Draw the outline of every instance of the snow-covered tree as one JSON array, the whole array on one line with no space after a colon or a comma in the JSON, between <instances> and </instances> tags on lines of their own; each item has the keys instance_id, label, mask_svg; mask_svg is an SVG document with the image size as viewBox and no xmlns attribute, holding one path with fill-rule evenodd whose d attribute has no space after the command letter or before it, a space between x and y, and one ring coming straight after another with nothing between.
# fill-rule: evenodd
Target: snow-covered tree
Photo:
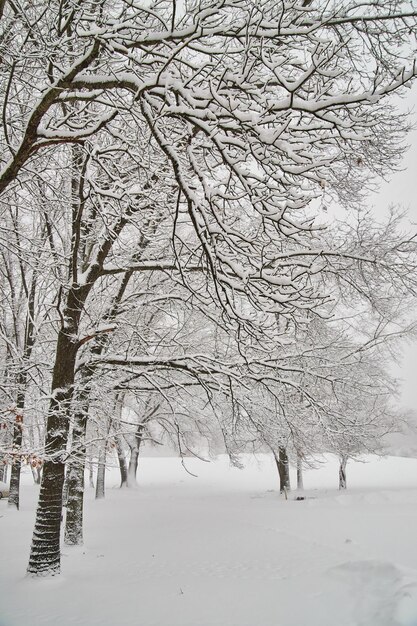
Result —
<instances>
[{"instance_id":1,"label":"snow-covered tree","mask_svg":"<svg viewBox=\"0 0 417 626\"><path fill-rule=\"evenodd\" d=\"M2 96L0 195L5 206L19 187L29 199L40 181L60 217L50 231L51 255L58 259L56 341L46 436L44 472L29 566L30 574L58 573L62 490L74 390L87 346L109 328L101 325L108 307L130 272L170 272L187 287L200 307L221 305L224 326L234 326L246 348L241 365L264 368L265 364L250 363L251 338L264 332L284 342L285 330L271 333L258 322L277 315L293 326L304 323L306 310L319 312L328 297L320 276L347 261L378 264L374 258L362 258L320 245L314 214L321 198L352 203L360 199L376 175L385 174L398 163L407 118L394 113L390 96L410 84L417 72L414 57L417 12L410 1L393 0L387 7L350 1L321 5L296 1L214 0L185 2L180 11L174 3L161 0L147 6L126 0L90 2L40 0L21 7L13 2L2 2L0 88ZM175 369L202 381L209 375L230 380L237 376L230 364L210 355L154 356L135 354L99 355L86 364ZM143 257L141 242L150 228L152 242ZM162 212L164 230L156 232L149 224L159 221ZM266 367L278 371L272 360Z\"/></svg>"}]
</instances>

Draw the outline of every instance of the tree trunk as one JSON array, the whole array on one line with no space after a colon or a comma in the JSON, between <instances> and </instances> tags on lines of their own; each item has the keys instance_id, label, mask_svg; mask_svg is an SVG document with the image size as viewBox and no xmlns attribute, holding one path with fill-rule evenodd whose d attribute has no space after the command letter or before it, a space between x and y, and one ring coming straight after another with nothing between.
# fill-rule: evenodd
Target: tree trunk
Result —
<instances>
[{"instance_id":1,"label":"tree trunk","mask_svg":"<svg viewBox=\"0 0 417 626\"><path fill-rule=\"evenodd\" d=\"M342 455L339 460L339 489L342 490L347 489L346 470L346 469L348 458L347 456Z\"/></svg>"},{"instance_id":2,"label":"tree trunk","mask_svg":"<svg viewBox=\"0 0 417 626\"><path fill-rule=\"evenodd\" d=\"M128 485L131 487L136 485L136 477L138 464L139 452L139 448L135 446L131 450L128 469Z\"/></svg>"},{"instance_id":3,"label":"tree trunk","mask_svg":"<svg viewBox=\"0 0 417 626\"><path fill-rule=\"evenodd\" d=\"M107 422L107 426L105 436L102 445L99 449L98 466L97 473L96 486L96 490L95 499L101 499L105 497L105 474L106 468L107 446L108 438L112 425L112 419L110 418ZM116 399L116 407L118 402Z\"/></svg>"},{"instance_id":4,"label":"tree trunk","mask_svg":"<svg viewBox=\"0 0 417 626\"><path fill-rule=\"evenodd\" d=\"M72 432L72 437L71 458L68 469L66 482L68 491L66 520L64 538L64 542L68 545L83 545L83 514L85 479L86 449L86 434L88 421L89 405L89 399L91 391L91 383L94 373L94 368L83 368L78 384L79 388L75 404L79 408L75 414Z\"/></svg>"},{"instance_id":5,"label":"tree trunk","mask_svg":"<svg viewBox=\"0 0 417 626\"><path fill-rule=\"evenodd\" d=\"M119 465L121 481L120 488L128 486L128 470L125 456L120 442L119 437L116 437L116 447Z\"/></svg>"},{"instance_id":6,"label":"tree trunk","mask_svg":"<svg viewBox=\"0 0 417 626\"><path fill-rule=\"evenodd\" d=\"M68 489L66 507L66 517L64 537L65 544L70 545L83 545L83 506L84 484L84 476L85 462L83 458L78 461L72 460L68 467L67 474Z\"/></svg>"},{"instance_id":7,"label":"tree trunk","mask_svg":"<svg viewBox=\"0 0 417 626\"><path fill-rule=\"evenodd\" d=\"M299 454L297 454L297 489L301 491L304 489L303 480L303 473L302 456Z\"/></svg>"},{"instance_id":8,"label":"tree trunk","mask_svg":"<svg viewBox=\"0 0 417 626\"><path fill-rule=\"evenodd\" d=\"M37 467L31 466L31 468L33 479L35 484L40 485L41 483L42 470L41 467L35 466Z\"/></svg>"},{"instance_id":9,"label":"tree trunk","mask_svg":"<svg viewBox=\"0 0 417 626\"><path fill-rule=\"evenodd\" d=\"M290 490L290 486L289 463L286 448L280 445L278 456L275 451L273 452L279 476L280 484L280 493L285 493Z\"/></svg>"},{"instance_id":10,"label":"tree trunk","mask_svg":"<svg viewBox=\"0 0 417 626\"><path fill-rule=\"evenodd\" d=\"M92 459L90 457L89 462L89 484L90 488L94 488L94 471Z\"/></svg>"},{"instance_id":11,"label":"tree trunk","mask_svg":"<svg viewBox=\"0 0 417 626\"><path fill-rule=\"evenodd\" d=\"M81 188L82 170L84 163L83 154L75 147L72 153L71 201L72 207L72 255L69 269L72 285L67 293L65 305L61 308L58 303L61 321L61 325L58 335L52 380L51 397L46 428L45 451L46 462L44 466L28 568L28 573L36 575L56 574L60 572L60 528L62 516L62 496L65 474L65 462L70 420L70 406L73 395L76 357L81 345L90 338L79 339L79 329L81 314L84 309L86 300L96 281L100 277L104 262L118 236L129 221L125 215L117 219L109 234L101 243L94 263L87 265L85 281L78 283L78 270L77 255L80 250L78 244L81 232L81 205L85 199ZM58 295L60 301L62 293Z\"/></svg>"},{"instance_id":12,"label":"tree trunk","mask_svg":"<svg viewBox=\"0 0 417 626\"><path fill-rule=\"evenodd\" d=\"M62 327L58 335L57 346L52 383L52 396L49 409L46 429L45 450L46 460L44 465L28 568L28 573L35 575L53 575L60 572L60 533L63 499L63 488L65 476L65 458L69 427L70 405L72 398L76 357L79 345L77 339L80 311L80 300L76 291L69 293L67 306L63 316L67 323L67 327Z\"/></svg>"},{"instance_id":13,"label":"tree trunk","mask_svg":"<svg viewBox=\"0 0 417 626\"><path fill-rule=\"evenodd\" d=\"M7 344L6 349L7 351L4 366L4 380L2 381L6 387L11 385L11 381L12 375L11 373L10 362L13 357L10 351L10 348ZM10 455L6 452L4 454L0 454L0 481L5 483L7 482L8 466L10 462ZM13 438L13 434L7 426L7 428L3 435L1 443L6 451L10 448Z\"/></svg>"},{"instance_id":14,"label":"tree trunk","mask_svg":"<svg viewBox=\"0 0 417 626\"><path fill-rule=\"evenodd\" d=\"M79 412L75 414L72 436L72 447L71 460L68 467L66 480L67 486L66 521L65 525L64 542L68 545L83 545L83 512L84 490L84 482L86 451L85 438L88 419L88 403L86 403ZM89 390L84 390L80 393L89 393Z\"/></svg>"},{"instance_id":15,"label":"tree trunk","mask_svg":"<svg viewBox=\"0 0 417 626\"><path fill-rule=\"evenodd\" d=\"M23 420L27 382L27 372L26 368L31 356L35 339L34 313L37 277L37 271L33 270L30 289L28 297L28 308L26 316L23 355L23 362L16 381L18 391L17 391L16 414L13 432L13 441L12 448L15 453L11 469L10 488L8 502L8 506L19 509L20 491L20 480L22 460L21 456L21 452L23 436Z\"/></svg>"},{"instance_id":16,"label":"tree trunk","mask_svg":"<svg viewBox=\"0 0 417 626\"><path fill-rule=\"evenodd\" d=\"M8 466L6 462L4 461L2 461L0 465L0 481L6 483L7 481L7 472Z\"/></svg>"},{"instance_id":17,"label":"tree trunk","mask_svg":"<svg viewBox=\"0 0 417 626\"><path fill-rule=\"evenodd\" d=\"M96 486L96 490L95 499L101 499L105 497L105 479L106 457L106 440L105 440L99 450L98 465L97 471Z\"/></svg>"},{"instance_id":18,"label":"tree trunk","mask_svg":"<svg viewBox=\"0 0 417 626\"><path fill-rule=\"evenodd\" d=\"M143 433L144 429L144 424L142 423L138 425L135 435L135 445L131 448L131 452L129 461L128 474L128 485L133 486L137 484L137 480L136 480L138 464L140 450L140 446L142 442Z\"/></svg>"},{"instance_id":19,"label":"tree trunk","mask_svg":"<svg viewBox=\"0 0 417 626\"><path fill-rule=\"evenodd\" d=\"M22 442L22 423L17 421L17 418L22 416L17 415L13 431L13 450L19 451L12 458L8 504L8 506L14 508L19 509L20 497L20 485L21 465L22 463L20 453Z\"/></svg>"}]
</instances>

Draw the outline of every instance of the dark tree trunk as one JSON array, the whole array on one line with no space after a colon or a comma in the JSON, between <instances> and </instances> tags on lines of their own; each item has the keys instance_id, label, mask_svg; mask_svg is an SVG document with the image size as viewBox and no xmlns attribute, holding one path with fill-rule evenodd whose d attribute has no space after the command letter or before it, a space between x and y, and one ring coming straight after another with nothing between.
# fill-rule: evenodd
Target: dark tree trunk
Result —
<instances>
[{"instance_id":1,"label":"dark tree trunk","mask_svg":"<svg viewBox=\"0 0 417 626\"><path fill-rule=\"evenodd\" d=\"M339 489L342 490L346 489L347 487L346 473L346 469L348 458L347 456L342 455L339 460Z\"/></svg>"},{"instance_id":2,"label":"dark tree trunk","mask_svg":"<svg viewBox=\"0 0 417 626\"><path fill-rule=\"evenodd\" d=\"M304 489L303 480L303 471L302 456L299 454L297 454L297 489L302 491Z\"/></svg>"},{"instance_id":3,"label":"dark tree trunk","mask_svg":"<svg viewBox=\"0 0 417 626\"><path fill-rule=\"evenodd\" d=\"M274 452L274 456L279 476L280 484L280 493L285 493L290 490L290 486L289 463L286 448L280 445L278 455Z\"/></svg>"},{"instance_id":4,"label":"dark tree trunk","mask_svg":"<svg viewBox=\"0 0 417 626\"><path fill-rule=\"evenodd\" d=\"M36 575L58 574L60 570L60 531L62 511L62 488L64 480L64 462L45 461L43 476L32 543L28 568L28 573Z\"/></svg>"},{"instance_id":5,"label":"dark tree trunk","mask_svg":"<svg viewBox=\"0 0 417 626\"><path fill-rule=\"evenodd\" d=\"M46 460L44 465L28 568L28 573L36 575L56 574L60 572L60 534L63 500L63 488L65 476L65 457L69 428L70 406L73 392L75 365L79 344L76 339L82 303L89 292L89 286L70 291L67 304L63 317L68 325L59 331L52 383L52 397L49 409L46 429L45 450Z\"/></svg>"},{"instance_id":6,"label":"dark tree trunk","mask_svg":"<svg viewBox=\"0 0 417 626\"><path fill-rule=\"evenodd\" d=\"M62 323L58 336L51 390L52 397L49 408L46 431L45 450L46 461L44 466L28 568L28 573L36 575L57 574L60 570L60 527L62 516L62 501L65 472L65 460L69 429L70 406L73 394L76 356L81 345L91 338L78 339L80 317L91 289L100 276L105 261L115 241L129 221L130 210L118 218L98 248L95 262L85 269L87 276L82 284L78 284L78 255L84 256L80 244L83 205L85 200L83 189L83 170L87 162L78 148L74 147L72 154L71 198L72 202L72 251L69 269L69 274L73 283L67 294L65 305L60 311Z\"/></svg>"}]
</instances>

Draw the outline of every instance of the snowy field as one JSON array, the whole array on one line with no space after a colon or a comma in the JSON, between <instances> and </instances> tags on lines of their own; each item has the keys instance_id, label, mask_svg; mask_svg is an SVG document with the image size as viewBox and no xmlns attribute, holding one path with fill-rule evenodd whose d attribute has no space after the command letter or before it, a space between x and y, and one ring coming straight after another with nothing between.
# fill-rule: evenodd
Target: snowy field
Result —
<instances>
[{"instance_id":1,"label":"snowy field","mask_svg":"<svg viewBox=\"0 0 417 626\"><path fill-rule=\"evenodd\" d=\"M417 626L417 460L401 458L369 459L367 463L350 463L348 467L349 492L340 494L337 488L337 466L334 459L305 474L306 501L295 501L293 492L287 501L277 493L276 471L271 459L261 454L243 470L231 468L224 456L212 464L190 459L187 465L199 478L186 474L176 458L143 458L140 469L140 486L134 490L117 490L117 471L109 471L106 500L95 502L92 488L87 491L85 546L80 548L63 547L62 575L56 578L35 580L25 577L37 491L25 474L20 512L9 511L5 502L0 502L0 626L10 626L304 626Z\"/></svg>"}]
</instances>

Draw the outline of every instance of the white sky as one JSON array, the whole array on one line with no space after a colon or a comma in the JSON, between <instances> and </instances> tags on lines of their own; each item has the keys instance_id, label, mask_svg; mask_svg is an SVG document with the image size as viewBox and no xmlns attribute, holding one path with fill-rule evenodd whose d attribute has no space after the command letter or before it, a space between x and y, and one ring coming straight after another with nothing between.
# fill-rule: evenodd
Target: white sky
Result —
<instances>
[{"instance_id":1,"label":"white sky","mask_svg":"<svg viewBox=\"0 0 417 626\"><path fill-rule=\"evenodd\" d=\"M410 220L416 224L417 231L417 129L410 133L408 140L410 147L404 155L403 170L394 174L389 182L381 182L379 194L373 194L369 199L370 206L374 206L376 213L385 212L390 205L399 205L409 211ZM401 367L394 373L403 379L402 392L402 403L406 406L417 410L417 340L410 345L405 347ZM417 85L415 85L407 101L408 109L414 108L414 123L417 127Z\"/></svg>"}]
</instances>

